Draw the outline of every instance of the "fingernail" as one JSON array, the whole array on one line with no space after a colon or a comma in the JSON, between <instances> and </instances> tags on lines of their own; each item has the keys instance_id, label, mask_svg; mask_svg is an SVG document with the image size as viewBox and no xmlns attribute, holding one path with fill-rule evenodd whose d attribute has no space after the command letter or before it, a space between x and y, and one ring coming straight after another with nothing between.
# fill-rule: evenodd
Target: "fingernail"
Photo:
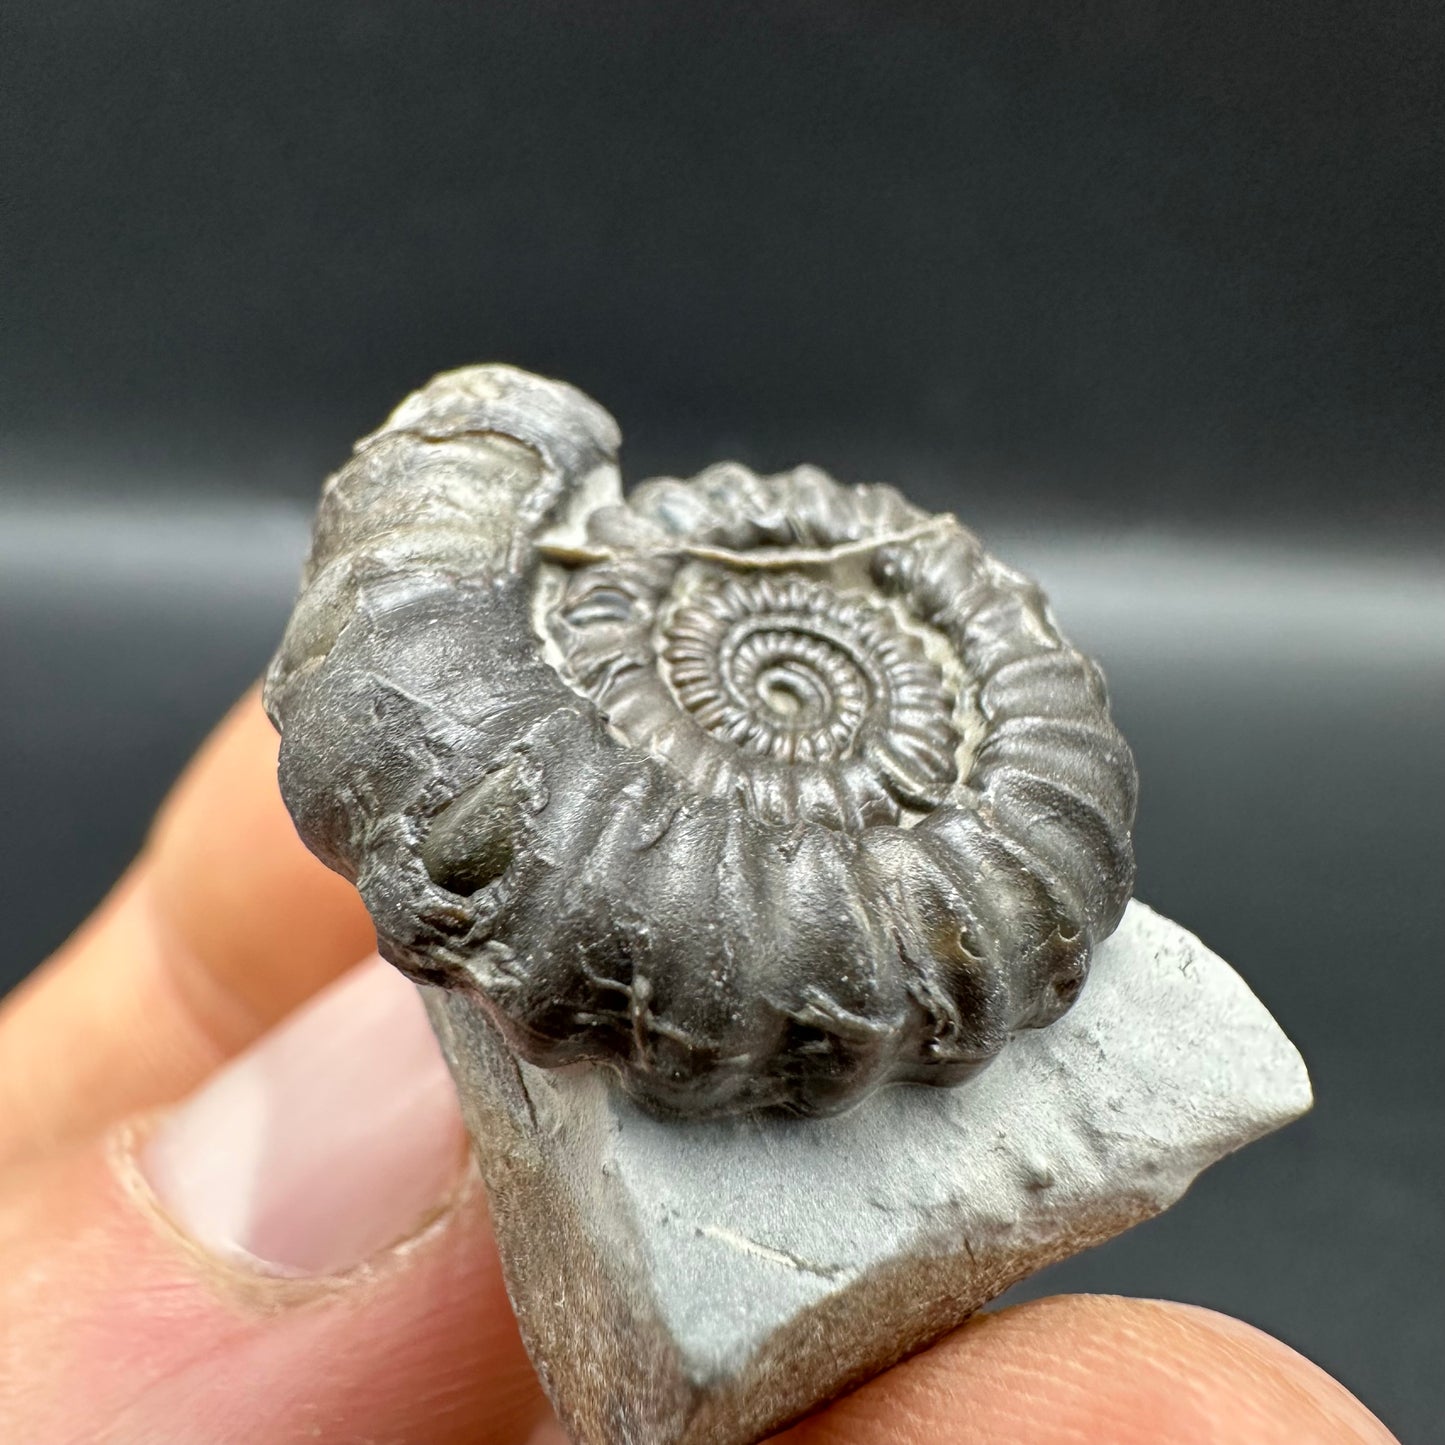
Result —
<instances>
[{"instance_id":1,"label":"fingernail","mask_svg":"<svg viewBox=\"0 0 1445 1445\"><path fill-rule=\"evenodd\" d=\"M454 1190L464 1155L464 1135L453 1087L414 985L378 957L350 971L214 1076L160 1124L140 1151L139 1165L164 1211L185 1234L216 1256L273 1274L307 1276L341 1273L416 1232Z\"/></svg>"}]
</instances>

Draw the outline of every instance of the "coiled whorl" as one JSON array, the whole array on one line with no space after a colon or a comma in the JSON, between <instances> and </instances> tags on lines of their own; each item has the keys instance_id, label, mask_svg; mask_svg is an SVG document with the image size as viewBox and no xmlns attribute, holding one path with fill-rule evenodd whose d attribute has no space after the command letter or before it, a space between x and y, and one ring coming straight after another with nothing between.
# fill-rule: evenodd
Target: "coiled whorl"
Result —
<instances>
[{"instance_id":1,"label":"coiled whorl","mask_svg":"<svg viewBox=\"0 0 1445 1445\"><path fill-rule=\"evenodd\" d=\"M886 487L843 487L811 467L763 478L732 464L618 495L615 424L580 392L504 367L476 367L442 376L409 399L326 486L298 605L267 681L266 704L282 735L281 789L308 845L360 887L387 957L418 979L477 991L514 1049L539 1066L603 1061L650 1107L697 1116L780 1106L807 1114L837 1111L889 1080L953 1084L995 1056L1015 1029L1047 1025L1078 997L1092 948L1116 925L1133 885L1134 761L1110 719L1100 671L1062 639L1037 588L992 559L952 517L929 517Z\"/></svg>"}]
</instances>

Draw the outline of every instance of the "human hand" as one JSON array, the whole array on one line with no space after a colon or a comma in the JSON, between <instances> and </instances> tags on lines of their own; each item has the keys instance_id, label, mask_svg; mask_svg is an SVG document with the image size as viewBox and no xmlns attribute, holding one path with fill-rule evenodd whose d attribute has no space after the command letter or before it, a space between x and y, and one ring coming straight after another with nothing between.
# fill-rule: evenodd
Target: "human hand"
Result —
<instances>
[{"instance_id":1,"label":"human hand","mask_svg":"<svg viewBox=\"0 0 1445 1445\"><path fill-rule=\"evenodd\" d=\"M412 986L371 954L375 938L353 889L303 850L275 790L276 740L252 694L224 721L175 789L140 857L87 924L0 1009L0 1438L17 1444L216 1445L289 1442L498 1445L565 1441L524 1356L446 1071ZM1314 1445L1394 1439L1357 1400L1300 1355L1246 1324L1190 1305L1065 1295L987 1314L779 1438L797 1445L1204 1445Z\"/></svg>"}]
</instances>

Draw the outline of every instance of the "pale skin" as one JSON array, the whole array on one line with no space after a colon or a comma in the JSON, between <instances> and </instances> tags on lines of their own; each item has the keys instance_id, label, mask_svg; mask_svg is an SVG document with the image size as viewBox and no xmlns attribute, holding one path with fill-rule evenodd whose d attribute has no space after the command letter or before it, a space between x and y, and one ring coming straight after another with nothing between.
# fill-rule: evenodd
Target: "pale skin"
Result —
<instances>
[{"instance_id":1,"label":"pale skin","mask_svg":"<svg viewBox=\"0 0 1445 1445\"><path fill-rule=\"evenodd\" d=\"M298 841L275 788L276 740L253 692L223 721L171 793L141 854L93 916L0 1010L0 1439L53 1442L385 1442L389 1445L510 1445L561 1439L516 1333L480 1190L466 1173L417 1232L344 1275L287 1281L225 1263L185 1239L134 1183L134 1150L165 1111L373 949L372 930L351 886L314 861ZM779 1438L836 1445L1290 1445L1394 1439L1345 1388L1287 1346L1242 1322L1182 1303L1065 1295L985 1315Z\"/></svg>"}]
</instances>

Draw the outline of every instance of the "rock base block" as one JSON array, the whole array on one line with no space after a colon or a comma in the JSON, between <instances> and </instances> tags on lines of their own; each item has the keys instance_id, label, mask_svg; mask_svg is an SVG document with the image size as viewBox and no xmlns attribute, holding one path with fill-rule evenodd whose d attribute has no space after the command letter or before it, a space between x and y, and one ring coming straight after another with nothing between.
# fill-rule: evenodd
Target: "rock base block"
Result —
<instances>
[{"instance_id":1,"label":"rock base block","mask_svg":"<svg viewBox=\"0 0 1445 1445\"><path fill-rule=\"evenodd\" d=\"M1312 1095L1301 1057L1240 978L1190 934L1135 900L1116 933L1099 948L1083 998L1051 1028L1021 1035L979 1077L955 1089L897 1086L881 1090L844 1116L817 1121L772 1117L697 1123L663 1121L642 1111L603 1069L541 1071L513 1058L476 999L458 991L422 990L458 1085L490 1199L507 1281L528 1348L562 1420L580 1445L747 1445L925 1346L1027 1273L1104 1240L1171 1205L1206 1165L1307 1111Z\"/></svg>"}]
</instances>

